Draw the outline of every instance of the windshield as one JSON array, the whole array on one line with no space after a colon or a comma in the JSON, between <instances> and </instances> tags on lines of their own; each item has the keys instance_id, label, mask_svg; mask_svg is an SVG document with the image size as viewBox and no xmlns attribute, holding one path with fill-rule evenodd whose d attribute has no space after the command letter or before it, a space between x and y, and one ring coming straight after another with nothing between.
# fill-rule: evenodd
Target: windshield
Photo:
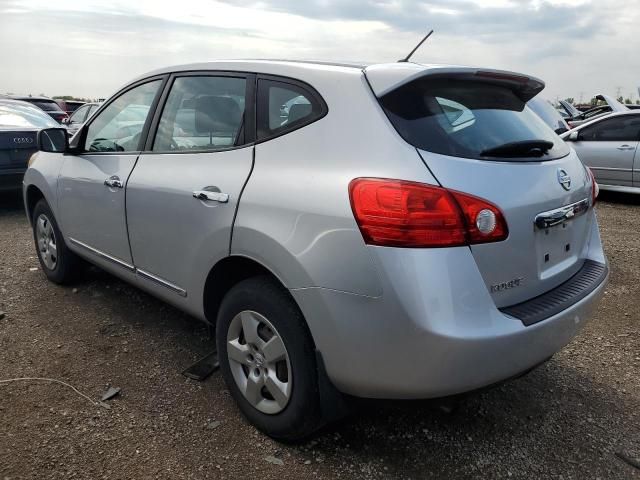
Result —
<instances>
[{"instance_id":1,"label":"windshield","mask_svg":"<svg viewBox=\"0 0 640 480\"><path fill-rule=\"evenodd\" d=\"M0 102L0 127L38 128L42 128L61 127L58 123L40 110L28 104L18 103L8 103Z\"/></svg>"},{"instance_id":2,"label":"windshield","mask_svg":"<svg viewBox=\"0 0 640 480\"><path fill-rule=\"evenodd\" d=\"M405 140L420 149L449 156L489 160L495 159L489 152L501 151L500 158L518 161L535 161L548 160L565 156L569 153L568 147L513 91L504 86L478 81L447 79L430 79L426 78L412 82L382 97L381 103L392 123ZM498 148L513 144L523 145L532 142L546 145L548 141L552 146L544 151L544 155L523 155L521 148L511 157Z\"/></svg>"}]
</instances>

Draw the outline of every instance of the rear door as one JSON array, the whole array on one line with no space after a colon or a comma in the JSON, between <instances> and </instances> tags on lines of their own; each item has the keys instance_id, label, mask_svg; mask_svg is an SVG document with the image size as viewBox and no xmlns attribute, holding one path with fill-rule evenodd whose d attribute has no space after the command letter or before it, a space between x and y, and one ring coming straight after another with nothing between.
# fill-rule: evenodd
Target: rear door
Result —
<instances>
[{"instance_id":1,"label":"rear door","mask_svg":"<svg viewBox=\"0 0 640 480\"><path fill-rule=\"evenodd\" d=\"M83 153L76 155L67 155L60 173L58 200L62 229L73 248L82 249L85 253L110 262L132 271L132 260L127 235L125 213L125 185L137 159L150 124L150 113L159 96L163 79L157 78L133 86L113 99L89 124L81 140Z\"/></svg>"},{"instance_id":2,"label":"rear door","mask_svg":"<svg viewBox=\"0 0 640 480\"><path fill-rule=\"evenodd\" d=\"M633 167L640 136L640 114L626 114L605 118L595 123L584 127L578 132L578 140L572 143L581 160L592 169L599 183L607 185L633 186Z\"/></svg>"},{"instance_id":3,"label":"rear door","mask_svg":"<svg viewBox=\"0 0 640 480\"><path fill-rule=\"evenodd\" d=\"M577 157L564 143L525 103L535 91L521 86L531 84L526 77L490 73L485 76L471 74L420 78L382 96L381 102L389 118L401 135L416 147L425 164L443 187L474 195L490 201L500 208L508 224L509 236L505 241L470 246L477 265L497 306L502 307L519 303L551 290L574 275L583 265L593 217L591 210L591 183L587 173ZM536 227L536 217L551 218L557 209L571 209L571 217L548 227Z\"/></svg>"},{"instance_id":4,"label":"rear door","mask_svg":"<svg viewBox=\"0 0 640 480\"><path fill-rule=\"evenodd\" d=\"M140 157L127 185L127 219L133 260L139 276L159 294L174 300L195 293L196 297L201 292L210 268L219 260L229 255L232 225L241 191L250 174L253 162L254 114L254 75L204 72L175 75L155 121L155 134L150 136L146 151Z\"/></svg>"}]
</instances>

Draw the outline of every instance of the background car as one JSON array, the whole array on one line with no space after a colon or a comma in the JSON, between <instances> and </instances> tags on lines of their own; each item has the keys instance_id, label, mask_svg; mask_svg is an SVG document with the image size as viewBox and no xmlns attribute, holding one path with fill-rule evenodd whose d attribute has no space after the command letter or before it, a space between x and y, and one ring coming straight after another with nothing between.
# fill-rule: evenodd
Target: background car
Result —
<instances>
[{"instance_id":1,"label":"background car","mask_svg":"<svg viewBox=\"0 0 640 480\"><path fill-rule=\"evenodd\" d=\"M569 102L565 100L560 100L558 109L565 120L570 121L568 120L577 119L584 113L577 109L574 105Z\"/></svg>"},{"instance_id":2,"label":"background car","mask_svg":"<svg viewBox=\"0 0 640 480\"><path fill-rule=\"evenodd\" d=\"M100 103L86 103L72 113L69 118L62 121L62 124L66 125L68 131L70 136L74 135L78 130L83 123L90 118L93 113L100 107Z\"/></svg>"},{"instance_id":3,"label":"background car","mask_svg":"<svg viewBox=\"0 0 640 480\"><path fill-rule=\"evenodd\" d=\"M63 111L64 110L69 116L79 108L88 102L77 100L66 100L58 99L57 102Z\"/></svg>"},{"instance_id":4,"label":"background car","mask_svg":"<svg viewBox=\"0 0 640 480\"><path fill-rule=\"evenodd\" d=\"M583 112L578 111L572 104L565 101L560 101L561 106L564 108L568 115L567 122L571 128L573 128L600 117L607 115L612 112L624 112L629 110L629 108L614 98L608 95L601 94L596 96L596 99L605 102L605 104L596 106Z\"/></svg>"},{"instance_id":5,"label":"background car","mask_svg":"<svg viewBox=\"0 0 640 480\"><path fill-rule=\"evenodd\" d=\"M27 168L28 159L37 151L37 132L44 128L60 127L55 121L41 110L29 103L20 101L0 98L0 190L16 189L21 187L23 175Z\"/></svg>"},{"instance_id":6,"label":"background car","mask_svg":"<svg viewBox=\"0 0 640 480\"><path fill-rule=\"evenodd\" d=\"M541 119L559 135L569 130L570 128L565 119L561 115L553 106L549 101L541 97L535 97L526 104L541 118Z\"/></svg>"},{"instance_id":7,"label":"background car","mask_svg":"<svg viewBox=\"0 0 640 480\"><path fill-rule=\"evenodd\" d=\"M629 110L625 112L613 113L582 125L573 130L562 135L563 139L571 144L584 164L592 170L601 189L627 192L632 193L640 193L640 155L638 155L638 147L640 139L640 110Z\"/></svg>"},{"instance_id":8,"label":"background car","mask_svg":"<svg viewBox=\"0 0 640 480\"><path fill-rule=\"evenodd\" d=\"M14 95L5 97L7 98L27 102L39 108L60 124L66 118L68 118L68 114L62 109L56 101L50 98L46 97L18 96Z\"/></svg>"}]
</instances>

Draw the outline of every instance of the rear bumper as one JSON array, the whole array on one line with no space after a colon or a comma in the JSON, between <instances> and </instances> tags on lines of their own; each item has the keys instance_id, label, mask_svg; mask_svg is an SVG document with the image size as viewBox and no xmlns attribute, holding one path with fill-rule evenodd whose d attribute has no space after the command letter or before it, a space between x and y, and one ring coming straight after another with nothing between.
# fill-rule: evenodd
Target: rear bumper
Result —
<instances>
[{"instance_id":1,"label":"rear bumper","mask_svg":"<svg viewBox=\"0 0 640 480\"><path fill-rule=\"evenodd\" d=\"M340 391L359 397L398 399L434 398L458 394L487 386L515 376L539 364L565 346L581 330L605 288L607 276L600 278L599 283L578 301L552 316L530 326L496 308L468 248L411 250L373 247L372 252L378 266L383 286L383 296L374 298L319 288L291 290L305 315L317 346L323 356L329 378ZM589 248L590 260L605 263L595 221Z\"/></svg>"}]
</instances>

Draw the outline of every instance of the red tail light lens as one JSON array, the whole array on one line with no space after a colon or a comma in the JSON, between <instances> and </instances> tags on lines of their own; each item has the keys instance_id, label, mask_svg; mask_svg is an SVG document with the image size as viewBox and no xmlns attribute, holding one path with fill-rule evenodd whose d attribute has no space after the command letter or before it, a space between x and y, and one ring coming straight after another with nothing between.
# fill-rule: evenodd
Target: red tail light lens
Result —
<instances>
[{"instance_id":1,"label":"red tail light lens","mask_svg":"<svg viewBox=\"0 0 640 480\"><path fill-rule=\"evenodd\" d=\"M372 245L404 247L448 247L504 240L508 234L507 225L501 212L496 206L485 200L469 195L439 187L406 181L371 178L360 178L352 181L349 186L350 200L355 217L366 243Z\"/></svg>"},{"instance_id":2,"label":"red tail light lens","mask_svg":"<svg viewBox=\"0 0 640 480\"><path fill-rule=\"evenodd\" d=\"M588 167L585 168L588 172L591 179L592 189L592 205L593 207L596 203L597 198L599 195L599 186L596 180L592 170Z\"/></svg>"}]
</instances>

